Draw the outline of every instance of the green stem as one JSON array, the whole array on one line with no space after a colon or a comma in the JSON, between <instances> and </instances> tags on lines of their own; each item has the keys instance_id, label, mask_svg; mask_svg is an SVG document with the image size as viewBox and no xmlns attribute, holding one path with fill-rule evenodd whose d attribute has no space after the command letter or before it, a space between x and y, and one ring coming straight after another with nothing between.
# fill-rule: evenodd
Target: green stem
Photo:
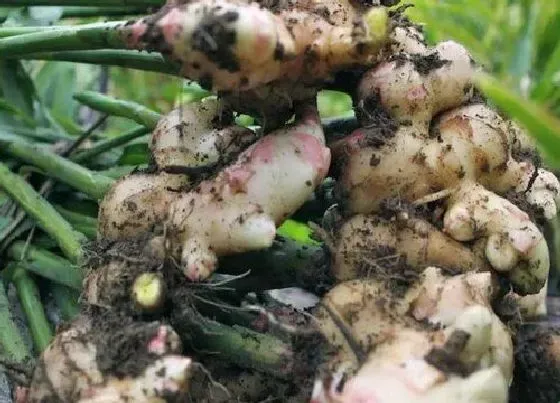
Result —
<instances>
[{"instance_id":1,"label":"green stem","mask_svg":"<svg viewBox=\"0 0 560 403\"><path fill-rule=\"evenodd\" d=\"M13 320L7 295L4 283L0 280L0 345L5 358L8 362L21 364L26 362L31 357L31 353L28 349L16 325Z\"/></svg>"},{"instance_id":2,"label":"green stem","mask_svg":"<svg viewBox=\"0 0 560 403\"><path fill-rule=\"evenodd\" d=\"M60 310L62 317L64 321L69 321L79 314L80 310L79 302L79 293L75 290L57 283L51 282L50 287L51 293L54 299L56 304Z\"/></svg>"},{"instance_id":3,"label":"green stem","mask_svg":"<svg viewBox=\"0 0 560 403\"><path fill-rule=\"evenodd\" d=\"M19 265L29 271L58 283L62 284L77 290L81 290L83 278L83 274L80 268L75 266L71 262L56 255L46 250L31 245L27 245L22 241L15 241L8 250L9 257L17 261Z\"/></svg>"},{"instance_id":4,"label":"green stem","mask_svg":"<svg viewBox=\"0 0 560 403\"><path fill-rule=\"evenodd\" d=\"M15 127L0 126L0 137L8 137L15 138L12 136L24 137L28 137L34 141L52 143L59 141L66 141L74 139L66 135L64 135L54 132L50 129L42 127L35 128Z\"/></svg>"},{"instance_id":5,"label":"green stem","mask_svg":"<svg viewBox=\"0 0 560 403\"><path fill-rule=\"evenodd\" d=\"M82 242L86 239L83 235L73 230L70 224L55 210L53 206L38 194L24 179L10 171L6 164L0 163L0 186L40 225L43 230L53 237L67 258L74 263L78 263L82 256Z\"/></svg>"},{"instance_id":6,"label":"green stem","mask_svg":"<svg viewBox=\"0 0 560 403\"><path fill-rule=\"evenodd\" d=\"M123 67L146 71L163 73L173 75L179 75L179 67L171 62L167 61L160 53L149 53L132 50L110 50L60 51L62 52L47 52L33 53L21 55L15 55L15 58L21 59L34 60L65 61L79 63L94 64Z\"/></svg>"},{"instance_id":7,"label":"green stem","mask_svg":"<svg viewBox=\"0 0 560 403\"><path fill-rule=\"evenodd\" d=\"M203 317L187 308L175 313L171 320L174 328L187 342L186 346L190 346L197 351L204 350L214 357L220 356L224 359L242 367L257 370L277 377L286 379L293 375L292 371L295 367L294 356L291 346L270 335L256 332L237 326L228 326Z\"/></svg>"},{"instance_id":8,"label":"green stem","mask_svg":"<svg viewBox=\"0 0 560 403\"><path fill-rule=\"evenodd\" d=\"M69 221L72 226L85 235L90 239L96 239L97 235L97 221L95 218L88 216L72 211L65 209L62 207L55 205L55 209L62 215L62 217Z\"/></svg>"},{"instance_id":9,"label":"green stem","mask_svg":"<svg viewBox=\"0 0 560 403\"><path fill-rule=\"evenodd\" d=\"M80 165L49 151L44 147L39 146L23 141L2 141L0 143L2 151L10 155L35 166L39 168L51 176L98 200L102 199L105 194L114 181L110 178L94 172Z\"/></svg>"},{"instance_id":10,"label":"green stem","mask_svg":"<svg viewBox=\"0 0 560 403\"><path fill-rule=\"evenodd\" d=\"M0 40L0 58L6 58L26 54L40 52L80 50L109 49L126 49L122 34L117 28L124 23L122 21L78 26L69 26L47 29L37 32L7 37Z\"/></svg>"},{"instance_id":11,"label":"green stem","mask_svg":"<svg viewBox=\"0 0 560 403\"><path fill-rule=\"evenodd\" d=\"M92 91L85 91L75 95L74 98L81 103L86 105L95 110L112 115L130 119L150 129L153 129L162 115L144 106L131 101L121 100Z\"/></svg>"},{"instance_id":12,"label":"green stem","mask_svg":"<svg viewBox=\"0 0 560 403\"><path fill-rule=\"evenodd\" d=\"M0 7L9 6L90 6L94 4L101 7L110 7L147 6L162 6L165 2L165 0L96 0L94 3L90 0L2 0Z\"/></svg>"},{"instance_id":13,"label":"green stem","mask_svg":"<svg viewBox=\"0 0 560 403\"><path fill-rule=\"evenodd\" d=\"M100 141L90 148L79 152L71 156L70 159L74 162L79 163L83 163L103 153L111 150L143 136L150 133L149 129L145 127L140 127L133 129L126 133L117 137Z\"/></svg>"},{"instance_id":14,"label":"green stem","mask_svg":"<svg viewBox=\"0 0 560 403\"><path fill-rule=\"evenodd\" d=\"M62 18L82 18L97 17L116 16L133 15L144 14L148 11L147 6L133 7L97 7L69 6L63 8ZM95 2L94 4L99 4L99 2Z\"/></svg>"},{"instance_id":15,"label":"green stem","mask_svg":"<svg viewBox=\"0 0 560 403\"><path fill-rule=\"evenodd\" d=\"M51 326L47 319L43 306L41 302L39 290L33 278L27 272L24 268L17 266L14 271L12 277L22 309L27 319L27 323L30 330L35 348L38 353L42 352L49 344L53 337L53 331Z\"/></svg>"},{"instance_id":16,"label":"green stem","mask_svg":"<svg viewBox=\"0 0 560 403\"><path fill-rule=\"evenodd\" d=\"M42 32L49 31L60 30L68 27L62 26L2 26L0 29L0 38L3 38L26 34Z\"/></svg>"}]
</instances>

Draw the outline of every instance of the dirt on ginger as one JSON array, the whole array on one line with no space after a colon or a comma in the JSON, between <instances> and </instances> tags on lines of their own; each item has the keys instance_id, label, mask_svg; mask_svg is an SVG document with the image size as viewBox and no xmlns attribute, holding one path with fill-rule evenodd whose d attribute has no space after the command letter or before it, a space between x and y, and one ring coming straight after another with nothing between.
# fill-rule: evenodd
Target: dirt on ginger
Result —
<instances>
[{"instance_id":1,"label":"dirt on ginger","mask_svg":"<svg viewBox=\"0 0 560 403\"><path fill-rule=\"evenodd\" d=\"M527 133L476 96L474 75L480 70L465 47L451 40L428 47L419 28L406 19L394 0L354 2L203 0L170 0L159 12L118 28L132 49L157 50L181 65L184 77L197 81L216 95L176 108L162 118L152 134L150 168L118 179L99 207L99 241L88 250L81 317L60 330L39 361L29 392L29 402L49 400L90 402L157 402L192 397L202 402L282 398L315 403L440 403L507 403L511 390L525 397L515 383L541 382L533 368L542 360L553 365L546 373L558 376L557 332L533 332L517 322L545 315L550 258L541 224L556 218L560 200L560 181L531 155L539 155ZM311 253L290 253L278 238L278 226L301 212L327 177L335 185L330 205L320 208L325 229L314 223L321 257L311 263ZM352 99L357 119L327 142L315 99L319 89L341 86L340 73ZM308 283L321 283L330 274L325 284L303 284L302 288L317 290L319 304L295 314L263 291L286 279L273 270L285 259L287 272ZM251 112L259 127L250 129L236 125L234 117ZM237 277L220 277L224 259L233 255ZM212 341L212 355L195 347L202 341ZM552 387L541 400L560 396ZM290 358L289 371L277 368Z\"/></svg>"},{"instance_id":2,"label":"dirt on ginger","mask_svg":"<svg viewBox=\"0 0 560 403\"><path fill-rule=\"evenodd\" d=\"M43 352L35 369L27 399L28 403L51 401L62 402L99 403L116 402L161 403L184 396L188 388L192 362L190 358L181 355L182 348L180 339L170 327L156 322L148 323L136 323L127 317L120 317L109 311L100 311L92 316L91 310L88 315L80 316L60 330L50 346Z\"/></svg>"},{"instance_id":3,"label":"dirt on ginger","mask_svg":"<svg viewBox=\"0 0 560 403\"><path fill-rule=\"evenodd\" d=\"M317 314L320 328L330 342L339 347L339 352L330 363L330 376L316 380L312 402L317 403L371 401L384 402L506 402L508 385L512 377L513 348L510 333L491 308L493 287L490 273L470 273L447 277L438 268L428 267L401 297L394 295L383 277L344 282L334 288L324 297Z\"/></svg>"},{"instance_id":4,"label":"dirt on ginger","mask_svg":"<svg viewBox=\"0 0 560 403\"><path fill-rule=\"evenodd\" d=\"M279 2L271 7L265 7L257 2L214 0L201 0L167 7L152 16L120 28L132 48L160 51L181 62L183 76L197 81L205 88L215 91L245 91L276 81L294 81L313 82L323 79L329 79L332 73L343 68L358 65L372 65L377 59L377 54L386 42L389 29L389 19L385 7L366 7L344 0L327 3L299 2Z\"/></svg>"},{"instance_id":5,"label":"dirt on ginger","mask_svg":"<svg viewBox=\"0 0 560 403\"><path fill-rule=\"evenodd\" d=\"M310 198L314 190L326 176L330 162L330 150L325 146L323 133L316 107L304 104L298 112L295 123L265 136L241 153L235 162L223 170L213 179L204 181L191 191L180 195L171 206L167 226L166 242L172 255L180 262L185 275L192 280L203 280L215 271L218 259L221 255L261 249L271 246L276 234L276 228Z\"/></svg>"}]
</instances>

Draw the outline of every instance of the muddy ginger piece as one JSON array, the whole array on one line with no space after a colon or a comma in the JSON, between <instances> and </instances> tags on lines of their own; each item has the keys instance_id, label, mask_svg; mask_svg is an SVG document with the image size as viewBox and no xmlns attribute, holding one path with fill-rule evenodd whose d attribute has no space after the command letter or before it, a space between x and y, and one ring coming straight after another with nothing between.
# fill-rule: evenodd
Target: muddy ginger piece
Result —
<instances>
[{"instance_id":1,"label":"muddy ginger piece","mask_svg":"<svg viewBox=\"0 0 560 403\"><path fill-rule=\"evenodd\" d=\"M335 248L332 254L332 260L331 269L334 276L340 281L349 280L368 276L370 272L386 267L387 275L391 275L395 265L407 265L413 270L422 271L428 266L433 265L451 270L455 272L486 271L489 267L484 255L454 240L424 220L413 218L387 220L375 215L364 215L358 214L346 221L336 233Z\"/></svg>"},{"instance_id":2,"label":"muddy ginger piece","mask_svg":"<svg viewBox=\"0 0 560 403\"><path fill-rule=\"evenodd\" d=\"M336 346L340 347L329 368L330 375L318 377L311 400L315 403L347 403L371 399L377 403L440 402L507 402L507 385L512 379L513 348L510 333L491 310L490 301L494 290L490 273L469 273L451 277L444 277L439 269L432 267L425 270L416 284L411 284L403 297L392 293L382 279L358 280L341 283L327 294L317 315L323 334Z\"/></svg>"},{"instance_id":3,"label":"muddy ginger piece","mask_svg":"<svg viewBox=\"0 0 560 403\"><path fill-rule=\"evenodd\" d=\"M548 278L544 285L538 293L521 296L511 291L508 296L514 301L519 311L520 316L525 320L533 320L542 317L546 317L547 313L547 306L546 301L548 293Z\"/></svg>"},{"instance_id":4,"label":"muddy ginger piece","mask_svg":"<svg viewBox=\"0 0 560 403\"><path fill-rule=\"evenodd\" d=\"M448 208L444 217L444 231L456 240L463 241L471 241L480 237L487 237L486 250L486 256L493 268L507 276L511 282L514 291L521 295L536 294L542 289L548 277L550 263L546 240L537 227L530 219L527 214L508 201L485 189L480 185L466 181L454 191L448 201Z\"/></svg>"},{"instance_id":5,"label":"muddy ginger piece","mask_svg":"<svg viewBox=\"0 0 560 403\"><path fill-rule=\"evenodd\" d=\"M435 48L426 50L425 54L416 54L398 53L369 71L363 76L357 90L358 100L362 102L373 96L377 97L382 107L391 112L392 116L400 122L411 122L418 132L418 136L427 135L427 129L433 117L438 113L459 106L471 98L472 94L472 78L475 72L471 57L467 50L461 45L452 41L446 41L438 44Z\"/></svg>"},{"instance_id":6,"label":"muddy ginger piece","mask_svg":"<svg viewBox=\"0 0 560 403\"><path fill-rule=\"evenodd\" d=\"M136 280L144 275L154 276L162 282L157 281L152 285L144 283L152 290L148 292L159 294L156 298L162 301L156 301L154 305L163 304L166 299L166 289L163 279L166 273L164 263L165 256L160 254L163 248L157 237L152 239L152 234L147 233L134 239L113 241L102 240L95 245L91 245L88 251L90 258L86 263L87 275L83 283L82 299L90 306L109 308L117 308L123 312L127 311L131 314L136 314L144 310L137 299L135 285ZM160 290L153 290L153 286L162 286Z\"/></svg>"},{"instance_id":7,"label":"muddy ginger piece","mask_svg":"<svg viewBox=\"0 0 560 403\"><path fill-rule=\"evenodd\" d=\"M229 162L234 156L256 140L256 134L250 130L234 124L222 125L220 122L223 105L218 99L212 97L196 102L187 104L173 110L160 119L152 134L150 147L154 161L159 169L172 173L199 173L210 170L217 165Z\"/></svg>"},{"instance_id":8,"label":"muddy ginger piece","mask_svg":"<svg viewBox=\"0 0 560 403\"><path fill-rule=\"evenodd\" d=\"M161 118L152 133L151 152L159 172L139 172L128 175L115 182L101 203L98 218L98 233L100 238L116 240L134 238L141 234L156 230L165 220L171 202L177 198L179 192L189 187L194 180L203 173L211 173L218 166L230 161L247 146L256 140L257 135L248 129L232 124L219 128L221 102L214 98L207 98L199 102L194 102L173 110Z\"/></svg>"},{"instance_id":9,"label":"muddy ginger piece","mask_svg":"<svg viewBox=\"0 0 560 403\"><path fill-rule=\"evenodd\" d=\"M28 403L49 401L90 403L115 402L164 403L169 398L178 398L186 394L191 366L191 359L180 355L181 347L180 339L169 326L154 323L135 323L125 318L117 318L112 325L104 323L110 315L104 314L99 317L80 316L57 334L52 342L42 354L35 370L28 395ZM127 349L134 349L133 359ZM107 326L115 326L108 331Z\"/></svg>"},{"instance_id":10,"label":"muddy ginger piece","mask_svg":"<svg viewBox=\"0 0 560 403\"><path fill-rule=\"evenodd\" d=\"M186 276L192 280L200 280L208 277L216 268L218 256L267 248L272 244L276 233L276 227L303 204L325 177L330 163L330 151L324 144L324 136L316 108L308 106L300 110L293 125L280 129L262 138L242 153L235 162L219 173L216 178L202 182L197 188L181 196L172 204L166 226L166 243L171 254L180 262Z\"/></svg>"},{"instance_id":11,"label":"muddy ginger piece","mask_svg":"<svg viewBox=\"0 0 560 403\"><path fill-rule=\"evenodd\" d=\"M120 28L130 48L162 51L182 64L182 74L187 78L198 81L203 87L216 91L249 90L274 81L288 80L307 82L329 79L332 73L345 67L357 65L370 65L377 61L378 53L386 41L389 28L389 20L385 7L357 8L346 0L330 3L320 3L288 2L269 9L256 2L247 2L239 0L199 0L172 7L165 7L157 14Z\"/></svg>"},{"instance_id":12,"label":"muddy ginger piece","mask_svg":"<svg viewBox=\"0 0 560 403\"><path fill-rule=\"evenodd\" d=\"M439 191L443 191L458 184L463 178L479 182L492 191L502 194L513 190L523 195L530 204L541 210L547 219L554 217L560 204L560 182L552 173L540 168L536 169L532 162L519 160L512 156L535 150L526 134L513 122L505 120L484 104L461 105L470 100L473 92L472 79L476 69L469 54L461 45L450 41L441 43L423 53L416 53L423 47L421 40L410 36L416 31L410 27L394 29L394 38L401 47L413 53L399 53L364 74L358 89L359 116L364 127L355 131L344 140L332 144L334 155L342 164L340 182L350 212L368 213L378 211L381 201L387 198L398 196L412 202ZM434 121L434 115L446 112Z\"/></svg>"},{"instance_id":13,"label":"muddy ginger piece","mask_svg":"<svg viewBox=\"0 0 560 403\"><path fill-rule=\"evenodd\" d=\"M189 178L183 175L175 175L164 173L139 173L130 174L121 178L115 182L100 204L98 219L98 238L116 240L121 239L134 238L144 233L152 231L160 225L164 220L171 202L176 198L181 188L190 184Z\"/></svg>"},{"instance_id":14,"label":"muddy ginger piece","mask_svg":"<svg viewBox=\"0 0 560 403\"><path fill-rule=\"evenodd\" d=\"M535 166L529 161L516 161L512 156L512 144L514 140L507 123L494 111L482 104L474 104L450 110L434 122L431 135L416 126L401 125L391 136L385 138L382 145L369 145L371 134L367 128L358 129L353 134L331 146L334 156L343 163L339 182L347 199L346 205L351 212L368 213L378 211L383 200L398 196L409 202L413 202L440 191L447 191L462 181L468 179L481 183L488 189L500 194L512 191L517 192L537 209L541 209L547 218L555 217L560 201L560 182L553 174L540 167L533 177Z\"/></svg>"},{"instance_id":15,"label":"muddy ginger piece","mask_svg":"<svg viewBox=\"0 0 560 403\"><path fill-rule=\"evenodd\" d=\"M396 26L392 31L390 35L390 48L391 54L405 53L408 54L425 54L428 50L423 34L415 25L409 25L405 26Z\"/></svg>"}]
</instances>

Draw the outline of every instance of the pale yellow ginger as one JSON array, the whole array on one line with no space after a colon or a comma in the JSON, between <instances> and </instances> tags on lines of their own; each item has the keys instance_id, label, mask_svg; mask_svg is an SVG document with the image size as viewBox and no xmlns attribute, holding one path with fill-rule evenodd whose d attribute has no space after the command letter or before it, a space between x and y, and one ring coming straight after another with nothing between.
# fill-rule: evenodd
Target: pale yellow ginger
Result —
<instances>
[{"instance_id":1,"label":"pale yellow ginger","mask_svg":"<svg viewBox=\"0 0 560 403\"><path fill-rule=\"evenodd\" d=\"M325 178L330 162L330 151L324 144L323 132L316 109L312 107L306 107L299 111L295 124L278 130L262 138L243 152L234 163L223 170L213 179L202 182L196 189L181 195L171 206L166 227L167 247L180 264L187 277L193 280L206 279L216 268L218 256L265 248L271 245L276 235L276 227L292 214L311 196L314 189Z\"/></svg>"},{"instance_id":2,"label":"pale yellow ginger","mask_svg":"<svg viewBox=\"0 0 560 403\"><path fill-rule=\"evenodd\" d=\"M380 267L386 267L388 276L392 275L390 267L405 264L420 272L428 266L434 265L452 270L456 272L483 271L489 268L481 249L477 252L446 235L426 221L421 219L404 217L393 220L384 219L376 215L366 215L358 214L347 220L336 232L334 246L332 253L332 274L340 281L366 277Z\"/></svg>"},{"instance_id":3,"label":"pale yellow ginger","mask_svg":"<svg viewBox=\"0 0 560 403\"><path fill-rule=\"evenodd\" d=\"M425 270L417 284L412 284L403 296L397 298L382 280L355 280L339 284L325 296L319 309L318 318L322 332L329 341L340 349L330 364L332 376L317 379L312 398L313 403L346 403L364 401L380 403L447 402L506 402L508 385L512 377L513 346L509 332L492 310L490 304L494 289L490 273L470 273L449 277L444 277L439 269L432 267Z\"/></svg>"},{"instance_id":4,"label":"pale yellow ginger","mask_svg":"<svg viewBox=\"0 0 560 403\"><path fill-rule=\"evenodd\" d=\"M167 172L188 173L204 172L204 168L208 169L228 162L237 154L257 139L257 135L252 131L239 125L222 123L221 119L229 119L229 116L222 117L222 105L220 101L212 96L197 102L187 104L173 110L160 120L153 132L151 140L151 153L158 168Z\"/></svg>"},{"instance_id":5,"label":"pale yellow ginger","mask_svg":"<svg viewBox=\"0 0 560 403\"><path fill-rule=\"evenodd\" d=\"M106 403L110 402L123 403L132 401L140 403L165 403L167 398L184 396L188 388L192 362L190 358L180 355L181 347L180 339L169 326L160 325L156 323L131 323L124 320L113 323L114 328L108 329L107 323L92 323L92 318L81 316L72 322L68 328L60 331L45 351L41 354L40 361L35 370L28 395L27 403L54 401L65 403ZM115 352L107 358L107 351L130 348L132 346L140 346L134 353L136 363L131 362L127 351ZM102 320L106 320L108 316L104 316Z\"/></svg>"},{"instance_id":6,"label":"pale yellow ginger","mask_svg":"<svg viewBox=\"0 0 560 403\"><path fill-rule=\"evenodd\" d=\"M100 205L98 229L100 236L107 239L120 239L133 238L141 234L159 229L166 218L171 202L177 198L180 192L190 188L194 178L204 173L211 173L221 165L227 163L246 147L257 139L257 135L248 129L232 124L221 126L220 121L220 102L214 98L207 98L199 102L187 104L172 111L160 119L152 134L151 145L152 156L159 171L152 173L133 173L118 180L109 191Z\"/></svg>"},{"instance_id":7,"label":"pale yellow ginger","mask_svg":"<svg viewBox=\"0 0 560 403\"><path fill-rule=\"evenodd\" d=\"M136 237L141 234L157 229L166 217L170 204L177 196L181 188L190 184L189 177L182 175L175 175L162 172L157 174L143 173L134 173L123 177L115 182L100 204L98 219L98 233L101 238L117 240Z\"/></svg>"},{"instance_id":8,"label":"pale yellow ginger","mask_svg":"<svg viewBox=\"0 0 560 403\"><path fill-rule=\"evenodd\" d=\"M358 65L371 65L378 60L380 50L386 42L389 29L389 19L385 7L364 7L345 0L329 3L311 1L278 3L277 7L267 8L257 2L214 0L200 0L183 4L175 4L150 17L120 28L132 48L158 50L169 55L181 63L183 75L214 91L249 90L278 80L314 82L331 78L333 73L343 68Z\"/></svg>"},{"instance_id":9,"label":"pale yellow ginger","mask_svg":"<svg viewBox=\"0 0 560 403\"><path fill-rule=\"evenodd\" d=\"M448 207L444 217L444 225L443 230L453 238L460 241L471 241L482 237L486 238L486 245L485 254L493 269L506 274L511 282L514 290L521 295L536 294L543 288L547 279L550 265L546 240L535 224L531 222L528 215L510 202L485 189L481 185L471 182L463 182L448 200Z\"/></svg>"}]
</instances>

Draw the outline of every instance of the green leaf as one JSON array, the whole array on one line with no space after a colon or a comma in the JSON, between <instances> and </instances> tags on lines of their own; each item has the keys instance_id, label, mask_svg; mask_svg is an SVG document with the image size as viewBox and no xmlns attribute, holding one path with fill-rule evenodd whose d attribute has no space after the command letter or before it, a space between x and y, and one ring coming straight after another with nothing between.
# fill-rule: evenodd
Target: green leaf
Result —
<instances>
[{"instance_id":1,"label":"green leaf","mask_svg":"<svg viewBox=\"0 0 560 403\"><path fill-rule=\"evenodd\" d=\"M555 117L541 106L531 101L525 100L514 92L502 86L498 80L486 74L482 74L477 77L477 83L480 88L491 101L513 119L517 121L528 130L529 134L536 139L544 154L555 168L560 168L560 120Z\"/></svg>"},{"instance_id":2,"label":"green leaf","mask_svg":"<svg viewBox=\"0 0 560 403\"><path fill-rule=\"evenodd\" d=\"M34 118L26 113L26 112L18 108L12 103L11 103L6 99L0 97L0 111L2 111L10 114L12 117L28 126L33 127L36 125Z\"/></svg>"},{"instance_id":3,"label":"green leaf","mask_svg":"<svg viewBox=\"0 0 560 403\"><path fill-rule=\"evenodd\" d=\"M290 238L304 244L313 245L320 245L321 243L311 238L313 232L311 228L305 224L299 222L294 220L288 219L277 229L277 234L285 237Z\"/></svg>"},{"instance_id":4,"label":"green leaf","mask_svg":"<svg viewBox=\"0 0 560 403\"><path fill-rule=\"evenodd\" d=\"M77 104L73 98L73 94L76 90L76 69L75 64L68 63L46 62L36 76L35 81L38 94L43 102L51 111L51 112L57 119L73 117Z\"/></svg>"},{"instance_id":5,"label":"green leaf","mask_svg":"<svg viewBox=\"0 0 560 403\"><path fill-rule=\"evenodd\" d=\"M553 51L549 56L545 66L543 72L540 76L539 84L533 89L532 96L535 99L545 102L552 92L560 88L560 83L554 82L555 76L560 75L560 40Z\"/></svg>"},{"instance_id":6,"label":"green leaf","mask_svg":"<svg viewBox=\"0 0 560 403\"><path fill-rule=\"evenodd\" d=\"M33 101L35 97L35 91L32 82L20 62L16 60L0 60L0 97L8 101L17 109L29 116L34 116ZM1 116L0 121L2 121Z\"/></svg>"},{"instance_id":7,"label":"green leaf","mask_svg":"<svg viewBox=\"0 0 560 403\"><path fill-rule=\"evenodd\" d=\"M0 216L0 231L1 231L12 221L8 217Z\"/></svg>"},{"instance_id":8,"label":"green leaf","mask_svg":"<svg viewBox=\"0 0 560 403\"><path fill-rule=\"evenodd\" d=\"M138 165L145 164L149 163L150 157L150 152L149 147L147 143L138 143L136 144L132 144L125 147L123 154L119 160L119 165Z\"/></svg>"}]
</instances>

